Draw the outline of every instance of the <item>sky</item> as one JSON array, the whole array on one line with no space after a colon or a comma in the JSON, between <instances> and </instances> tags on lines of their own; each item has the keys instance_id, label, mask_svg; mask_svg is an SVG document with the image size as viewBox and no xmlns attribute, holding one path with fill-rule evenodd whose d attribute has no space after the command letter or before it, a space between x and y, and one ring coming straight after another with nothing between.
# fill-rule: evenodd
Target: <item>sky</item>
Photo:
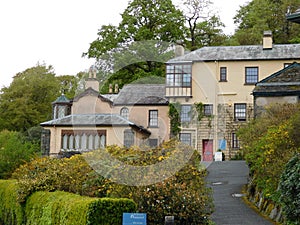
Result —
<instances>
[{"instance_id":1,"label":"sky","mask_svg":"<svg viewBox=\"0 0 300 225\"><path fill-rule=\"evenodd\" d=\"M87 71L95 60L82 57L82 53L87 51L91 42L97 38L97 31L104 25L118 25L121 20L121 14L128 5L128 0L111 0L107 1L99 0L11 0L7 1L0 1L0 88L9 86L12 81L14 75L38 64L53 65L56 75L75 75L81 71ZM226 26L224 30L225 34L232 34L235 29L232 18L236 13L240 6L246 4L249 0L211 0L214 5L214 9L219 15L221 20Z\"/></svg>"}]
</instances>

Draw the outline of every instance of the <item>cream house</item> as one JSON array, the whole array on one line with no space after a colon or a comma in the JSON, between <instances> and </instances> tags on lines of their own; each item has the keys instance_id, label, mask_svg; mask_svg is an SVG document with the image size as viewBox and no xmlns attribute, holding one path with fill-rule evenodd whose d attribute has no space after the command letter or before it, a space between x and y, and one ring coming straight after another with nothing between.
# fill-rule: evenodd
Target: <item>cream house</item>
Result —
<instances>
[{"instance_id":1,"label":"cream house","mask_svg":"<svg viewBox=\"0 0 300 225\"><path fill-rule=\"evenodd\" d=\"M165 85L153 84L146 85L136 84L131 84L124 86L118 94L113 94L101 95L98 90L99 84L95 74L90 73L89 77L86 81L86 90L70 101L64 96L60 96L53 104L53 119L40 124L45 130L42 137L42 146L44 154L51 155L57 155L63 152L68 152L72 151L79 152L88 151L105 147L107 145L116 145L129 147L133 145L146 145L151 147L156 146L169 138L168 102L165 98Z\"/></svg>"},{"instance_id":2,"label":"cream house","mask_svg":"<svg viewBox=\"0 0 300 225\"><path fill-rule=\"evenodd\" d=\"M203 161L212 161L214 154L217 150L223 150L227 159L232 158L240 146L236 133L238 128L253 117L253 97L251 94L257 82L295 62L300 60L300 44L289 44L277 45L272 43L272 32L265 32L263 38L262 45L246 46L226 46L204 47L189 53L182 55L170 60L166 64L166 97L170 103L177 103L181 105L180 113L181 117L181 132L179 136L181 141L193 146L201 152ZM198 111L194 109L196 104L198 107Z\"/></svg>"}]
</instances>

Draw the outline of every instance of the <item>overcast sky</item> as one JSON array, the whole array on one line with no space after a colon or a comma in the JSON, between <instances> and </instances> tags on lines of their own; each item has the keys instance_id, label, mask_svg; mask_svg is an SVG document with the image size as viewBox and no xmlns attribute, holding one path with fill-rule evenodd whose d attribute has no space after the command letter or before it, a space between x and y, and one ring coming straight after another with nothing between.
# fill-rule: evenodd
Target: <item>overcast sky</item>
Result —
<instances>
[{"instance_id":1,"label":"overcast sky","mask_svg":"<svg viewBox=\"0 0 300 225\"><path fill-rule=\"evenodd\" d=\"M101 26L110 24L117 25L122 20L120 15L128 5L128 0L53 0L1 0L0 5L0 87L9 86L15 74L40 63L53 66L57 75L76 75L78 72L87 70L95 62L81 57L83 52L87 51L91 42L96 39L98 30ZM240 5L244 5L249 0L212 0L215 10L218 11L222 22L226 24L225 33L230 34L234 33L233 19L232 19Z\"/></svg>"}]
</instances>

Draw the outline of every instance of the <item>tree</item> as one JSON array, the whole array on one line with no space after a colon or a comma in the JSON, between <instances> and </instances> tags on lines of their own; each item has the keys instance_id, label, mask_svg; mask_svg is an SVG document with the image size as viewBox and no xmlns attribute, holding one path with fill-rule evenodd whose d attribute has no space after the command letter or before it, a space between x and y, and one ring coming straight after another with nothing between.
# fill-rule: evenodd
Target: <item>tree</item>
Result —
<instances>
[{"instance_id":1,"label":"tree","mask_svg":"<svg viewBox=\"0 0 300 225\"><path fill-rule=\"evenodd\" d=\"M9 87L4 87L2 90L0 106L0 116L3 120L1 125L1 129L5 129L19 131L25 131L29 128L37 125L41 122L51 119L51 103L58 95L60 90L60 86L56 78L51 66L37 65L38 66L27 69L23 72L17 74Z\"/></svg>"},{"instance_id":2,"label":"tree","mask_svg":"<svg viewBox=\"0 0 300 225\"><path fill-rule=\"evenodd\" d=\"M106 83L104 89L108 90L109 83L118 81L120 89L125 84L146 76L164 76L164 62L172 57L170 45L179 40L183 39L184 35L184 19L180 10L176 9L171 0L132 0L122 14L122 20L118 26L106 25L101 27L98 33L98 38L90 44L88 51L82 55L97 59L97 66L100 71L100 75L106 77L113 76Z\"/></svg>"},{"instance_id":3,"label":"tree","mask_svg":"<svg viewBox=\"0 0 300 225\"><path fill-rule=\"evenodd\" d=\"M260 44L261 42L263 31L272 30L274 42L279 44L284 43L288 43L290 42L297 37L299 37L300 26L296 24L287 21L286 16L287 12L292 12L296 10L299 6L300 2L299 0L284 0L280 1L270 0L253 0L246 5L241 7L240 8L237 14L234 18L234 22L239 26L235 33L233 37L235 39L242 45L253 44Z\"/></svg>"},{"instance_id":4,"label":"tree","mask_svg":"<svg viewBox=\"0 0 300 225\"><path fill-rule=\"evenodd\" d=\"M216 15L210 16L211 12L211 7L212 2L209 0L186 0L179 6L182 8L187 28L185 33L186 37L185 43L187 48L191 50L195 50L199 48L204 46L219 45L225 41L226 37L223 33L221 28L225 26Z\"/></svg>"}]
</instances>

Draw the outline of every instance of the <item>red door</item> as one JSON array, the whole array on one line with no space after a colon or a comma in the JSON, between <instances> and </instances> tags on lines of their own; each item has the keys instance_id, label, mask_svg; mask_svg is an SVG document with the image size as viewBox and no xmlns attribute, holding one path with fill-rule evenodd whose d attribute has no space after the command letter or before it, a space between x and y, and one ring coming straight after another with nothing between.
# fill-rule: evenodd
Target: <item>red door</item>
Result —
<instances>
[{"instance_id":1,"label":"red door","mask_svg":"<svg viewBox=\"0 0 300 225\"><path fill-rule=\"evenodd\" d=\"M203 150L202 155L202 161L213 161L213 140L203 140L202 143Z\"/></svg>"}]
</instances>

